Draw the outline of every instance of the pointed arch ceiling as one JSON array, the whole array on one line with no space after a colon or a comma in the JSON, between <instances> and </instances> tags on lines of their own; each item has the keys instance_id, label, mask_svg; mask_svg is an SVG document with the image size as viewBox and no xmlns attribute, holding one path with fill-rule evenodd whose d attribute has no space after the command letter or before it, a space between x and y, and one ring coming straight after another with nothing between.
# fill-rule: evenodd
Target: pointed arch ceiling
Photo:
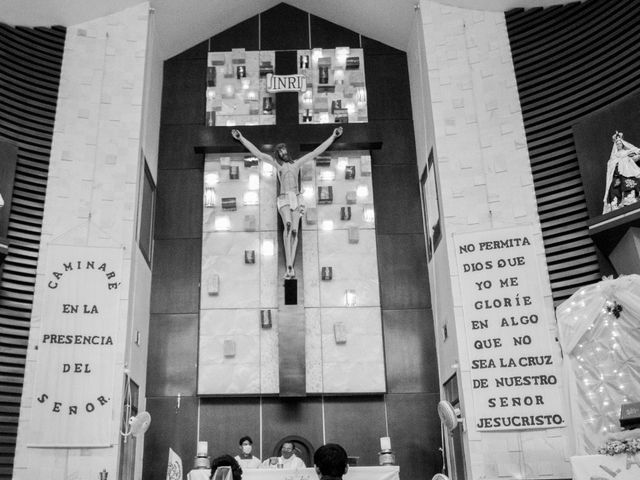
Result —
<instances>
[{"instance_id":1,"label":"pointed arch ceiling","mask_svg":"<svg viewBox=\"0 0 640 480\"><path fill-rule=\"evenodd\" d=\"M277 0L150 0L149 4L155 11L155 28L162 56L166 59L250 17L281 3ZM371 38L401 50L406 50L418 0L290 0L286 3ZM28 26L75 25L143 3L138 0L2 0L0 7L0 22L12 25ZM466 8L499 11L520 7L531 7L570 3L565 0L435 0L441 3Z\"/></svg>"}]
</instances>

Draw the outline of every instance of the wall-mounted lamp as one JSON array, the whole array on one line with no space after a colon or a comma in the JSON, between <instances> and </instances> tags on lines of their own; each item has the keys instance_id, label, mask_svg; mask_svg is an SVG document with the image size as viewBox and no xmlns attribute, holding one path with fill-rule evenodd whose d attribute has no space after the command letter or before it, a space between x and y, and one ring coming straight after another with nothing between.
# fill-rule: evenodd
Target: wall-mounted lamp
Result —
<instances>
[{"instance_id":1,"label":"wall-mounted lamp","mask_svg":"<svg viewBox=\"0 0 640 480\"><path fill-rule=\"evenodd\" d=\"M219 173L217 172L212 172L205 175L205 185L208 186L212 186L216 185L219 181Z\"/></svg>"},{"instance_id":2,"label":"wall-mounted lamp","mask_svg":"<svg viewBox=\"0 0 640 480\"><path fill-rule=\"evenodd\" d=\"M265 176L272 176L274 173L274 167L270 164L266 162L262 162L262 174Z\"/></svg>"},{"instance_id":3,"label":"wall-mounted lamp","mask_svg":"<svg viewBox=\"0 0 640 480\"><path fill-rule=\"evenodd\" d=\"M303 105L307 106L307 108L311 106L313 102L313 94L312 90L306 90L302 95L302 101Z\"/></svg>"},{"instance_id":4,"label":"wall-mounted lamp","mask_svg":"<svg viewBox=\"0 0 640 480\"><path fill-rule=\"evenodd\" d=\"M228 231L231 229L231 225L230 218L227 216L216 216L214 223L214 229L217 231Z\"/></svg>"},{"instance_id":5,"label":"wall-mounted lamp","mask_svg":"<svg viewBox=\"0 0 640 480\"><path fill-rule=\"evenodd\" d=\"M233 98L235 94L235 88L234 84L226 83L222 89L222 94L224 98Z\"/></svg>"},{"instance_id":6,"label":"wall-mounted lamp","mask_svg":"<svg viewBox=\"0 0 640 480\"><path fill-rule=\"evenodd\" d=\"M204 190L204 207L208 208L212 208L216 205L215 204L216 197L214 188L210 186L206 186Z\"/></svg>"},{"instance_id":7,"label":"wall-mounted lamp","mask_svg":"<svg viewBox=\"0 0 640 480\"><path fill-rule=\"evenodd\" d=\"M364 221L369 223L373 223L375 219L375 215L373 206L372 204L368 204L364 206L363 211L363 219Z\"/></svg>"},{"instance_id":8,"label":"wall-mounted lamp","mask_svg":"<svg viewBox=\"0 0 640 480\"><path fill-rule=\"evenodd\" d=\"M365 184L360 184L356 189L356 193L359 198L366 198L369 194L369 189L367 185Z\"/></svg>"},{"instance_id":9,"label":"wall-mounted lamp","mask_svg":"<svg viewBox=\"0 0 640 480\"><path fill-rule=\"evenodd\" d=\"M360 159L360 170L361 176L371 176L371 161L370 156L366 155L362 155Z\"/></svg>"},{"instance_id":10,"label":"wall-mounted lamp","mask_svg":"<svg viewBox=\"0 0 640 480\"><path fill-rule=\"evenodd\" d=\"M348 164L348 157L338 157L336 168L339 170L344 170Z\"/></svg>"},{"instance_id":11,"label":"wall-mounted lamp","mask_svg":"<svg viewBox=\"0 0 640 480\"><path fill-rule=\"evenodd\" d=\"M310 200L313 198L314 194L314 189L312 185L304 185L302 188L302 193L304 197L306 200Z\"/></svg>"},{"instance_id":12,"label":"wall-mounted lamp","mask_svg":"<svg viewBox=\"0 0 640 480\"><path fill-rule=\"evenodd\" d=\"M259 196L258 192L254 191L248 191L244 193L243 197L243 201L244 205L248 205L249 206L254 205L258 205L259 203Z\"/></svg>"},{"instance_id":13,"label":"wall-mounted lamp","mask_svg":"<svg viewBox=\"0 0 640 480\"><path fill-rule=\"evenodd\" d=\"M326 169L322 169L319 175L319 179L322 181L331 181L335 180L335 176L336 176L335 172L332 170Z\"/></svg>"},{"instance_id":14,"label":"wall-mounted lamp","mask_svg":"<svg viewBox=\"0 0 640 480\"><path fill-rule=\"evenodd\" d=\"M356 106L355 106L354 102L350 101L346 101L344 105L344 108L346 108L349 116L355 114L356 110Z\"/></svg>"},{"instance_id":15,"label":"wall-mounted lamp","mask_svg":"<svg viewBox=\"0 0 640 480\"><path fill-rule=\"evenodd\" d=\"M321 229L325 231L332 231L334 228L334 224L333 220L327 219L325 220L323 220L321 225Z\"/></svg>"},{"instance_id":16,"label":"wall-mounted lamp","mask_svg":"<svg viewBox=\"0 0 640 480\"><path fill-rule=\"evenodd\" d=\"M248 182L248 186L249 190L259 190L260 184L260 179L258 174L254 173L253 173L249 175Z\"/></svg>"},{"instance_id":17,"label":"wall-mounted lamp","mask_svg":"<svg viewBox=\"0 0 640 480\"><path fill-rule=\"evenodd\" d=\"M356 305L356 301L357 299L355 290L351 289L347 289L345 292L345 305L349 307L357 306Z\"/></svg>"},{"instance_id":18,"label":"wall-mounted lamp","mask_svg":"<svg viewBox=\"0 0 640 480\"><path fill-rule=\"evenodd\" d=\"M274 240L270 239L265 239L262 241L261 252L263 256L273 256L275 252Z\"/></svg>"}]
</instances>

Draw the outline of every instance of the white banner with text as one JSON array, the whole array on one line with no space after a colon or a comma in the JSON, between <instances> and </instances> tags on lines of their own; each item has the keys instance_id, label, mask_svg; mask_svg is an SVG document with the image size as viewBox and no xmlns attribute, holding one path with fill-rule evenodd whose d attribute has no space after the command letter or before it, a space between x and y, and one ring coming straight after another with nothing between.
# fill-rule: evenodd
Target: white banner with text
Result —
<instances>
[{"instance_id":1,"label":"white banner with text","mask_svg":"<svg viewBox=\"0 0 640 480\"><path fill-rule=\"evenodd\" d=\"M565 426L563 394L560 383L561 370L550 329L553 321L553 310L545 304L540 277L538 260L533 242L533 230L531 226L520 226L513 228L454 235L454 239L464 316L463 322L470 363L471 388L476 419L475 429L482 431L525 429L541 429Z\"/></svg>"},{"instance_id":2,"label":"white banner with text","mask_svg":"<svg viewBox=\"0 0 640 480\"><path fill-rule=\"evenodd\" d=\"M33 428L28 442L29 446L57 446L78 447L107 446L111 444L112 396L114 385L114 369L123 255L122 249L63 246L50 246L48 250L40 336L38 342L35 391L31 417Z\"/></svg>"}]
</instances>

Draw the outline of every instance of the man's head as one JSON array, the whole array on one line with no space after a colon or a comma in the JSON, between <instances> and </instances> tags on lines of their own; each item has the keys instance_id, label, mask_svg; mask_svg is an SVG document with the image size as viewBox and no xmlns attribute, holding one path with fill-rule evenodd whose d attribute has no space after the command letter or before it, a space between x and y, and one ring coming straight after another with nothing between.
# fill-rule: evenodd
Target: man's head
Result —
<instances>
[{"instance_id":1,"label":"man's head","mask_svg":"<svg viewBox=\"0 0 640 480\"><path fill-rule=\"evenodd\" d=\"M250 454L252 450L252 446L253 442L250 436L243 436L239 441L239 445L243 453L248 454Z\"/></svg>"},{"instance_id":2,"label":"man's head","mask_svg":"<svg viewBox=\"0 0 640 480\"><path fill-rule=\"evenodd\" d=\"M233 475L233 480L241 480L243 471L239 464L232 456L228 455L223 455L213 459L211 463L211 470L210 479L214 479L214 474L218 467L225 466L231 467L232 477Z\"/></svg>"},{"instance_id":3,"label":"man's head","mask_svg":"<svg viewBox=\"0 0 640 480\"><path fill-rule=\"evenodd\" d=\"M275 154L277 158L284 162L289 162L289 163L293 162L293 160L290 155L286 144L284 143L280 143L275 146L274 151Z\"/></svg>"},{"instance_id":4,"label":"man's head","mask_svg":"<svg viewBox=\"0 0 640 480\"><path fill-rule=\"evenodd\" d=\"M319 476L327 476L341 478L348 470L348 464L347 453L343 447L334 443L330 443L320 447L314 454L314 462L316 471Z\"/></svg>"},{"instance_id":5,"label":"man's head","mask_svg":"<svg viewBox=\"0 0 640 480\"><path fill-rule=\"evenodd\" d=\"M285 459L289 459L293 454L294 452L294 448L293 443L289 442L284 442L281 448L281 454Z\"/></svg>"}]
</instances>

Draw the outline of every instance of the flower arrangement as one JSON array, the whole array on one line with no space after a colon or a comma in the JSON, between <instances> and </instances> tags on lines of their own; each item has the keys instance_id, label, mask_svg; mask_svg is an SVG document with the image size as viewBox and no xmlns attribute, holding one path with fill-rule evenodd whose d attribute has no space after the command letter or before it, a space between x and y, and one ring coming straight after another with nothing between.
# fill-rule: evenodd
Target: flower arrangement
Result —
<instances>
[{"instance_id":1,"label":"flower arrangement","mask_svg":"<svg viewBox=\"0 0 640 480\"><path fill-rule=\"evenodd\" d=\"M623 440L609 440L602 446L598 448L598 453L604 455L609 455L611 456L619 454L634 454L640 451L640 438L631 438Z\"/></svg>"}]
</instances>

